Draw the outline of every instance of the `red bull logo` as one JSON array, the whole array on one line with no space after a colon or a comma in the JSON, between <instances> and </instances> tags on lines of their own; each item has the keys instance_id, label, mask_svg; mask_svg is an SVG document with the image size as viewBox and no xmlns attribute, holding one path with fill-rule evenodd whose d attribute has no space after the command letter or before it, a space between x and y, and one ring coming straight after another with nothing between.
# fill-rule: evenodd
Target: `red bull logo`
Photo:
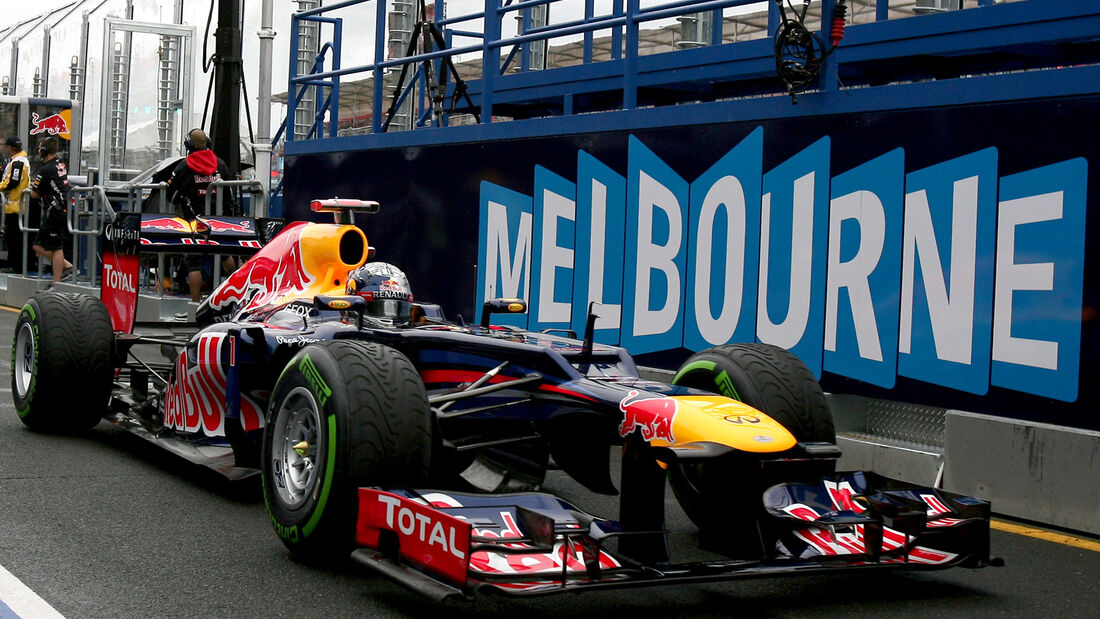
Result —
<instances>
[{"instance_id":1,"label":"red bull logo","mask_svg":"<svg viewBox=\"0 0 1100 619\"><path fill-rule=\"evenodd\" d=\"M299 241L302 228L296 227L285 231L230 276L207 300L213 309L220 309L231 304L244 304L243 309L251 310L263 306L288 293L305 290L317 279L308 271L303 263Z\"/></svg>"},{"instance_id":2,"label":"red bull logo","mask_svg":"<svg viewBox=\"0 0 1100 619\"><path fill-rule=\"evenodd\" d=\"M176 217L155 217L153 218L143 219L141 223L141 231L162 231L185 232L192 232L191 223L184 219Z\"/></svg>"},{"instance_id":3,"label":"red bull logo","mask_svg":"<svg viewBox=\"0 0 1100 619\"><path fill-rule=\"evenodd\" d=\"M237 220L237 221L222 219L202 219L202 221L211 232L218 233L252 234L255 232L252 226L252 221L245 219Z\"/></svg>"},{"instance_id":4,"label":"red bull logo","mask_svg":"<svg viewBox=\"0 0 1100 619\"><path fill-rule=\"evenodd\" d=\"M44 133L54 136L60 136L68 140L70 133L70 124L67 116L71 115L71 110L64 110L41 119L37 113L32 113L31 119L33 126L29 135L38 135Z\"/></svg>"},{"instance_id":5,"label":"red bull logo","mask_svg":"<svg viewBox=\"0 0 1100 619\"><path fill-rule=\"evenodd\" d=\"M380 283L379 289L383 291L391 291L398 292L402 291L400 284L394 280L388 279Z\"/></svg>"},{"instance_id":6,"label":"red bull logo","mask_svg":"<svg viewBox=\"0 0 1100 619\"><path fill-rule=\"evenodd\" d=\"M631 390L628 394L620 403L619 408L624 413L624 418L619 427L619 436L626 437L636 429L640 429L643 439L648 442L657 439L662 439L670 443L675 443L672 427L677 412L678 402L674 399L662 396Z\"/></svg>"}]
</instances>

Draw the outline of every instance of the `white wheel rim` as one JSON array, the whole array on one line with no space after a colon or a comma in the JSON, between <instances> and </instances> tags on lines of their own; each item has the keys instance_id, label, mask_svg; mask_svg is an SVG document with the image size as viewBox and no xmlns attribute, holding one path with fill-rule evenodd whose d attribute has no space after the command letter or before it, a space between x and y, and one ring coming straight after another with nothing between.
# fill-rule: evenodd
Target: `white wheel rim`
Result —
<instances>
[{"instance_id":1,"label":"white wheel rim","mask_svg":"<svg viewBox=\"0 0 1100 619\"><path fill-rule=\"evenodd\" d=\"M20 329L16 339L15 348L16 353L12 369L17 397L23 399L27 397L35 370L35 349L36 345L33 326L30 322L25 322Z\"/></svg>"},{"instance_id":2,"label":"white wheel rim","mask_svg":"<svg viewBox=\"0 0 1100 619\"><path fill-rule=\"evenodd\" d=\"M298 509L313 495L319 479L319 471L324 459L318 455L326 453L325 438L321 430L321 413L313 394L304 387L296 387L284 399L274 419L271 459L272 472L276 495L280 503L289 509Z\"/></svg>"}]
</instances>

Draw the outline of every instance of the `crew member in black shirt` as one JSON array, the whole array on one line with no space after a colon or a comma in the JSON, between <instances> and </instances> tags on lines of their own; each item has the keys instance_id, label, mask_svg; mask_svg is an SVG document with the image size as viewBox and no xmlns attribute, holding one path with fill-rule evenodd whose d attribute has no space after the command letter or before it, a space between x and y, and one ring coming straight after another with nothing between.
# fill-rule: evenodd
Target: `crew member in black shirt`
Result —
<instances>
[{"instance_id":1,"label":"crew member in black shirt","mask_svg":"<svg viewBox=\"0 0 1100 619\"><path fill-rule=\"evenodd\" d=\"M228 166L210 148L210 139L200 128L190 130L184 143L188 155L176 167L168 183L167 200L174 205L176 214L193 221L197 215L212 215L205 212L207 192L211 192L211 205L216 204L217 187L209 188L210 183L228 178ZM208 261L197 255L186 255L180 269L186 273L186 280L192 301L197 302L201 299L201 293L204 280L204 271L212 271ZM230 191L224 196L223 207L228 214L236 214L236 204ZM224 272L232 272L238 265L235 256L223 257L222 266Z\"/></svg>"},{"instance_id":2,"label":"crew member in black shirt","mask_svg":"<svg viewBox=\"0 0 1100 619\"><path fill-rule=\"evenodd\" d=\"M191 220L197 215L210 215L214 213L204 213L207 191L212 194L212 205L216 198L217 188L209 188L209 184L214 181L227 180L229 175L227 165L210 148L210 140L201 129L194 129L189 132L184 144L188 153L185 159L177 165L168 183L167 198L177 209L176 213ZM231 193L226 193L224 205L228 213L233 213L235 206Z\"/></svg>"},{"instance_id":3,"label":"crew member in black shirt","mask_svg":"<svg viewBox=\"0 0 1100 619\"><path fill-rule=\"evenodd\" d=\"M65 278L71 277L73 266L64 256L64 244L68 236L67 213L69 194L69 186L66 164L56 157L58 146L55 138L49 137L39 143L38 152L43 161L34 180L31 184L31 197L39 200L42 210L41 223L33 245L36 254L45 258L51 263L53 270L53 280L50 287Z\"/></svg>"}]
</instances>

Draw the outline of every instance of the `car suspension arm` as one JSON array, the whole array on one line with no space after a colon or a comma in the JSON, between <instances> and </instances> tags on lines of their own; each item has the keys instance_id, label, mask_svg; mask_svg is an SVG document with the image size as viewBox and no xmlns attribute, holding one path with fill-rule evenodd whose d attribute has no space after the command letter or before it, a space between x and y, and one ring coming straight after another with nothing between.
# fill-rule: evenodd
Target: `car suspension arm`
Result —
<instances>
[{"instance_id":1,"label":"car suspension arm","mask_svg":"<svg viewBox=\"0 0 1100 619\"><path fill-rule=\"evenodd\" d=\"M529 374L527 376L510 381L494 384L476 388L472 386L462 391L452 393L429 396L428 400L430 405L434 406L441 404L483 395L494 392L507 389L513 389L522 385L543 381L543 376L539 374Z\"/></svg>"},{"instance_id":2,"label":"car suspension arm","mask_svg":"<svg viewBox=\"0 0 1100 619\"><path fill-rule=\"evenodd\" d=\"M480 387L495 376L505 367L509 364L509 360L504 362L485 373L485 374L472 383L466 386L460 393ZM445 411L455 400L448 401L446 401L437 409L441 412ZM428 400L434 405L431 399Z\"/></svg>"}]
</instances>

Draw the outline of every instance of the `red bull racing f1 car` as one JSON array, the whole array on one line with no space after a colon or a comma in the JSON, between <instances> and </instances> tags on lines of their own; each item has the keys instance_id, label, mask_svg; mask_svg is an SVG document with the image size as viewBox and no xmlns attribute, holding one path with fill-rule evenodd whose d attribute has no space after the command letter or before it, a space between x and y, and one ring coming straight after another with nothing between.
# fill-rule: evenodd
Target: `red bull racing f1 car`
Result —
<instances>
[{"instance_id":1,"label":"red bull racing f1 car","mask_svg":"<svg viewBox=\"0 0 1100 619\"><path fill-rule=\"evenodd\" d=\"M278 223L244 218L121 217L105 230L103 297L49 292L32 297L22 309L13 342L12 391L19 417L32 430L65 431L91 427L104 418L184 457L236 478L259 471L272 527L292 553L311 559L348 556L432 598L470 596L479 591L523 595L836 570L927 569L988 566L990 504L983 500L861 472L835 473L835 434L826 399L807 367L785 349L756 343L719 346L691 356L668 384L643 379L625 349L593 342L594 307L582 338L492 325L492 315L527 311L522 299L489 300L476 324L447 322L440 307L415 300L403 272L388 264L368 262L372 249L350 214L377 211L377 204L352 200L314 201L314 210L335 212L338 223ZM141 252L255 253L199 305L195 324L134 325L134 275ZM539 489L550 467L557 467L590 491L619 496L619 514L598 516ZM666 487L697 527L706 558L680 562L670 550L665 522ZM622 450L617 481L610 471L612 449Z\"/></svg>"}]
</instances>

